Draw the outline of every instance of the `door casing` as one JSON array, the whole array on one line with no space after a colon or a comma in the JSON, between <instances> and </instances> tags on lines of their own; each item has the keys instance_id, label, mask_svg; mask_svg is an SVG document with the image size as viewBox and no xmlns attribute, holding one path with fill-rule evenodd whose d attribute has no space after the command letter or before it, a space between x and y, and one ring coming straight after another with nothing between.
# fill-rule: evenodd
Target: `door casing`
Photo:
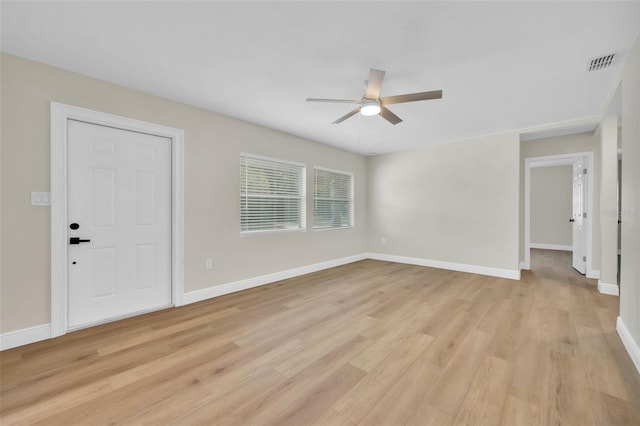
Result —
<instances>
[{"instance_id":1,"label":"door casing","mask_svg":"<svg viewBox=\"0 0 640 426\"><path fill-rule=\"evenodd\" d=\"M566 165L572 165L578 159L584 159L588 170L587 177L588 185L587 183L586 205L588 222L587 231L586 254L587 258L586 263L586 276L590 278L599 278L599 271L593 270L592 263L593 256L592 243L592 220L594 208L593 203L593 171L594 167L593 156L593 152L584 152L525 158L524 181L525 179L524 197L524 259L520 266L520 269L530 269L531 229L531 169L539 167L548 167Z\"/></svg>"},{"instance_id":2,"label":"door casing","mask_svg":"<svg viewBox=\"0 0 640 426\"><path fill-rule=\"evenodd\" d=\"M586 158L582 158L575 161L571 167L572 177L572 211L571 215L572 241L572 267L583 275L586 275L586 233L591 223L591 214L587 215L589 217L583 217L586 209L585 195L588 191L588 172L586 177L583 172L586 168Z\"/></svg>"},{"instance_id":3,"label":"door casing","mask_svg":"<svg viewBox=\"0 0 640 426\"><path fill-rule=\"evenodd\" d=\"M67 243L67 121L71 119L89 123L171 138L171 195L172 199L171 240L172 274L171 278L172 292L172 306L179 306L183 304L184 286L184 134L183 130L59 103L51 101L51 337L57 337L69 331L67 324Z\"/></svg>"}]
</instances>

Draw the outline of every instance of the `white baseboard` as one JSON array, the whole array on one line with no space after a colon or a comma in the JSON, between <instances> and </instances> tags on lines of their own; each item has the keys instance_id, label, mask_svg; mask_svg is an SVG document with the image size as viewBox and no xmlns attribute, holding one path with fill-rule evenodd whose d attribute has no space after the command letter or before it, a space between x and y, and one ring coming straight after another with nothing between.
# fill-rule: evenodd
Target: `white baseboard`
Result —
<instances>
[{"instance_id":1,"label":"white baseboard","mask_svg":"<svg viewBox=\"0 0 640 426\"><path fill-rule=\"evenodd\" d=\"M305 266L274 273L233 282L185 293L183 299L184 305L239 291L272 283L278 281L306 274L363 260L368 257L364 254L360 254Z\"/></svg>"},{"instance_id":2,"label":"white baseboard","mask_svg":"<svg viewBox=\"0 0 640 426\"><path fill-rule=\"evenodd\" d=\"M185 293L182 300L184 305L239 291L272 283L278 281L366 259L372 259L444 269L519 280L521 271L433 260L374 253L363 253L355 255L323 262L233 282ZM0 350L8 349L51 338L51 327L49 323L41 325L5 333L0 335Z\"/></svg>"},{"instance_id":3,"label":"white baseboard","mask_svg":"<svg viewBox=\"0 0 640 426\"><path fill-rule=\"evenodd\" d=\"M5 350L24 345L51 338L51 329L50 324L44 324L0 334L0 350Z\"/></svg>"},{"instance_id":4,"label":"white baseboard","mask_svg":"<svg viewBox=\"0 0 640 426\"><path fill-rule=\"evenodd\" d=\"M371 259L416 265L472 273L483 275L505 278L516 280L520 280L520 270L514 270L457 263L436 260L399 256L386 254L372 253L368 253L367 257Z\"/></svg>"},{"instance_id":5,"label":"white baseboard","mask_svg":"<svg viewBox=\"0 0 640 426\"><path fill-rule=\"evenodd\" d=\"M573 247L570 245L545 244L543 243L530 243L530 248L537 249L553 250L566 251L573 251Z\"/></svg>"},{"instance_id":6,"label":"white baseboard","mask_svg":"<svg viewBox=\"0 0 640 426\"><path fill-rule=\"evenodd\" d=\"M314 264L257 277L225 284L191 292L185 293L183 297L183 303L184 305L230 293L267 284L285 279L318 271L366 259L368 257L364 254L356 255ZM52 338L51 337L51 328L50 324L45 324L0 334L0 351Z\"/></svg>"},{"instance_id":7,"label":"white baseboard","mask_svg":"<svg viewBox=\"0 0 640 426\"><path fill-rule=\"evenodd\" d=\"M530 263L528 262L524 262L524 261L519 263L519 269L522 270L530 270Z\"/></svg>"},{"instance_id":8,"label":"white baseboard","mask_svg":"<svg viewBox=\"0 0 640 426\"><path fill-rule=\"evenodd\" d=\"M588 278L595 279L599 279L600 277L600 270L597 270L593 269L591 270L587 270L586 273L586 277Z\"/></svg>"},{"instance_id":9,"label":"white baseboard","mask_svg":"<svg viewBox=\"0 0 640 426\"><path fill-rule=\"evenodd\" d=\"M612 284L601 282L603 281L598 281L598 289L600 293L610 295L619 296L619 288L616 284Z\"/></svg>"},{"instance_id":10,"label":"white baseboard","mask_svg":"<svg viewBox=\"0 0 640 426\"><path fill-rule=\"evenodd\" d=\"M617 317L616 329L623 343L639 374L640 374L640 348L638 344L633 337L627 328L621 317Z\"/></svg>"}]
</instances>

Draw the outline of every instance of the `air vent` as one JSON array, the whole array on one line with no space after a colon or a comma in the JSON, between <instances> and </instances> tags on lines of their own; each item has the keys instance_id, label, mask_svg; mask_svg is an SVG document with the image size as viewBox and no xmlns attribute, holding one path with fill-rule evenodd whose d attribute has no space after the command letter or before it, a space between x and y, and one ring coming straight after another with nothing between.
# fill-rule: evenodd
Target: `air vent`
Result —
<instances>
[{"instance_id":1,"label":"air vent","mask_svg":"<svg viewBox=\"0 0 640 426\"><path fill-rule=\"evenodd\" d=\"M587 72L597 71L611 66L614 60L615 54L607 55L592 59L589 64Z\"/></svg>"}]
</instances>

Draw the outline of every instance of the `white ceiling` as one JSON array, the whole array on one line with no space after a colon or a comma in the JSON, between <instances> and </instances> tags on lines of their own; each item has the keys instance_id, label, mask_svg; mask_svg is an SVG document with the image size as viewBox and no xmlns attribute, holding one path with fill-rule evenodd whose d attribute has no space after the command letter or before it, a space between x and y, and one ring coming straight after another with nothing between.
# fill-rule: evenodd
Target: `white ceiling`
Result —
<instances>
[{"instance_id":1,"label":"white ceiling","mask_svg":"<svg viewBox=\"0 0 640 426\"><path fill-rule=\"evenodd\" d=\"M550 123L579 122L599 115L616 89L625 55L640 31L640 2L629 2L245 2L2 2L2 47L4 51L262 125L363 154L388 152L517 129L549 128ZM361 98L369 67L387 70L381 96L443 89L443 99L389 106L404 122L394 127L379 117L356 116L336 126L330 123L354 107L347 104L306 103L306 97ZM586 70L589 59L613 52L619 54L612 68L587 74Z\"/></svg>"}]
</instances>

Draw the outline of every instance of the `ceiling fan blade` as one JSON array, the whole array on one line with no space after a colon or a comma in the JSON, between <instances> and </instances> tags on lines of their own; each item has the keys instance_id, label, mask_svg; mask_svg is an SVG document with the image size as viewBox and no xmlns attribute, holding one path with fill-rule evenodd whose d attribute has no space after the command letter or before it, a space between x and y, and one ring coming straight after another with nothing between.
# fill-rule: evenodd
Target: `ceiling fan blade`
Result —
<instances>
[{"instance_id":1,"label":"ceiling fan blade","mask_svg":"<svg viewBox=\"0 0 640 426\"><path fill-rule=\"evenodd\" d=\"M380 94L381 88L385 75L385 71L378 70L374 69L370 69L370 72L367 84L365 97L368 99L378 99Z\"/></svg>"},{"instance_id":2,"label":"ceiling fan blade","mask_svg":"<svg viewBox=\"0 0 640 426\"><path fill-rule=\"evenodd\" d=\"M336 99L332 99L312 98L307 98L306 101L311 102L319 102L340 103L360 103L361 101L360 100L356 100Z\"/></svg>"},{"instance_id":3,"label":"ceiling fan blade","mask_svg":"<svg viewBox=\"0 0 640 426\"><path fill-rule=\"evenodd\" d=\"M392 104L410 102L427 100L438 99L442 98L442 90L436 90L438 91L423 92L401 95L385 97L380 99L381 104L385 105Z\"/></svg>"},{"instance_id":4,"label":"ceiling fan blade","mask_svg":"<svg viewBox=\"0 0 640 426\"><path fill-rule=\"evenodd\" d=\"M341 117L334 121L332 124L338 124L342 122L356 114L360 112L360 107L357 108L353 110Z\"/></svg>"},{"instance_id":5,"label":"ceiling fan blade","mask_svg":"<svg viewBox=\"0 0 640 426\"><path fill-rule=\"evenodd\" d=\"M380 114L381 116L392 124L395 125L403 121L403 120L384 106L381 106Z\"/></svg>"}]
</instances>

